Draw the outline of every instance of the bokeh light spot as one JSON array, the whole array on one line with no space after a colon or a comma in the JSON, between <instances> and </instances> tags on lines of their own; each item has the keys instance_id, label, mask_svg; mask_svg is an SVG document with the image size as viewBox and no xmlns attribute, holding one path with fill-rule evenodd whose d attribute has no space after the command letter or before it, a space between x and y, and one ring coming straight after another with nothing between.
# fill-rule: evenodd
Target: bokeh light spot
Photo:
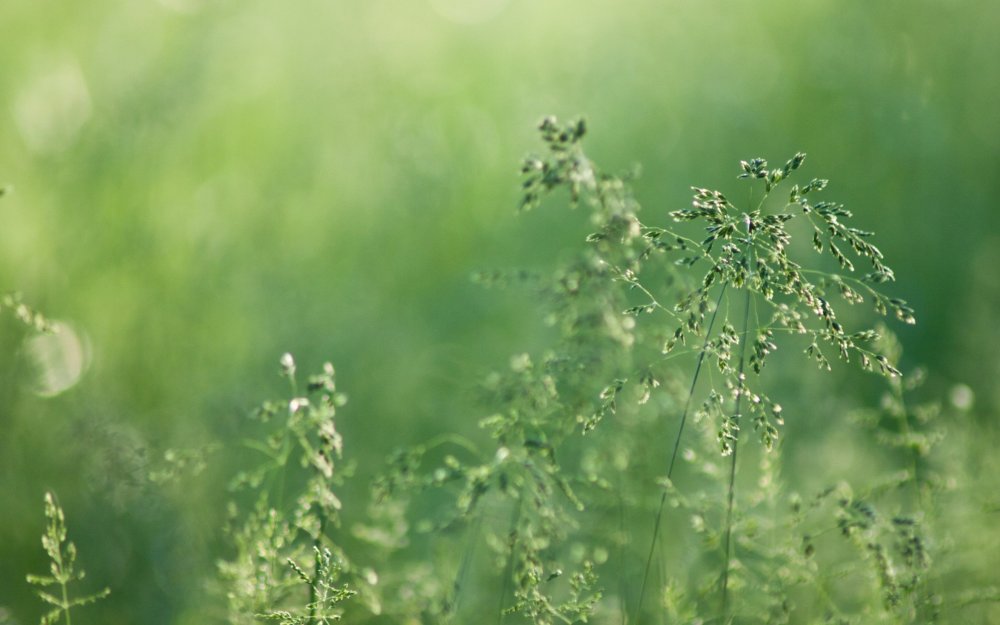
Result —
<instances>
[{"instance_id":1,"label":"bokeh light spot","mask_svg":"<svg viewBox=\"0 0 1000 625\"><path fill-rule=\"evenodd\" d=\"M62 393L77 384L89 366L90 354L88 342L70 325L61 321L53 321L53 332L32 337L26 341L25 351L36 372L34 390L38 395L49 397Z\"/></svg>"},{"instance_id":2,"label":"bokeh light spot","mask_svg":"<svg viewBox=\"0 0 1000 625\"><path fill-rule=\"evenodd\" d=\"M468 24L475 24L485 22L497 16L509 2L509 0L430 0L431 7L440 15L453 22Z\"/></svg>"},{"instance_id":3,"label":"bokeh light spot","mask_svg":"<svg viewBox=\"0 0 1000 625\"><path fill-rule=\"evenodd\" d=\"M13 106L14 117L19 131L27 146L33 153L47 154L59 152L70 146L91 114L91 101L89 91L82 72L75 62L64 62L35 77L18 95Z\"/></svg>"}]
</instances>

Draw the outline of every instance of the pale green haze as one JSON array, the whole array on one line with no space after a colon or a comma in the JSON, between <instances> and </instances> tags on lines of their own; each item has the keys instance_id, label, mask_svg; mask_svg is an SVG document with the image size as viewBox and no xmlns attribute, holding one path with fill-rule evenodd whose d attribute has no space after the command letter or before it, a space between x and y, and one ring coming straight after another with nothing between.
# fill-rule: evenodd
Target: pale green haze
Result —
<instances>
[{"instance_id":1,"label":"pale green haze","mask_svg":"<svg viewBox=\"0 0 1000 625\"><path fill-rule=\"evenodd\" d=\"M109 597L73 610L72 623L210 624L231 622L215 573L236 548L224 531L231 478L261 461L244 443L272 431L247 418L262 401L295 399L328 360L349 402L335 412L343 447L340 525L326 533L358 562L358 580L377 574L383 557L448 592L463 572L455 624L499 622L504 562L497 559L513 514L499 499L487 499L484 519L441 529L420 526L417 516L455 503L440 492L418 493L404 552L364 552L371 486L394 451L452 435L472 442L491 463L499 444L479 421L507 409L490 373L521 373L563 338L550 297L529 278L495 289L479 274L522 269L546 279L577 258L598 221L559 188L532 211L521 211L523 157L548 154L537 128L544 117L586 118L585 154L610 175L640 172L630 183L643 225L682 228L701 243L704 224L674 224L670 212L692 207L692 187L719 189L741 206L748 200L739 161L762 157L778 168L800 151L809 154L794 184L829 178L824 194L853 212L849 224L870 232L897 278L878 287L915 310L916 324L886 319L903 350L897 366L907 375L921 367L927 378L907 402L941 404L927 428L941 478L924 501L936 574L928 584L946 600L940 623L1000 623L995 561L1000 553L1000 206L1000 1L990 0L1 0L0 13L0 296L15 292L58 331L48 335L19 321L13 300L0 307L0 625L34 625L47 609L24 576L47 574L45 494L56 492L85 580L73 583L81 597L111 588ZM908 448L861 429L863 410L889 409L898 398L882 377L831 357L831 374L802 355L807 343L778 348L761 377L769 397L783 405L781 491L775 514L788 514L793 490L805 498L842 482L868 493L876 477L915 467ZM620 519L612 506L564 546L567 553L620 531L622 547L593 555L604 594L590 623L633 625L654 514L700 342L693 334L636 426L617 493L640 493ZM687 540L692 594L706 571L718 571L720 538L699 538L697 513L666 519L650 579L659 597L674 545ZM374 612L363 593L344 599L345 623L448 623L430 608L410 619ZM676 484L714 497L707 524L721 525L729 460L716 458L727 473L712 481L686 467ZM615 417L605 420L558 458L585 466L587 441L614 439ZM789 224L794 252L833 272L838 263L810 251L811 228ZM837 310L845 327L868 328L881 321L866 304ZM710 357L694 405L727 378ZM744 429L749 471L765 456L749 423ZM284 353L294 353L299 387L278 375ZM743 473L736 501L749 502L758 474ZM430 472L458 449L445 446L420 468ZM667 269L643 277L658 288L672 284ZM737 554L750 530L737 519ZM875 588L878 575L865 573L857 588ZM598 356L588 373L618 366ZM815 593L849 594L835 582ZM532 622L522 613L503 617L508 624ZM647 617L660 604L643 598ZM252 495L234 495L249 510Z\"/></svg>"}]
</instances>

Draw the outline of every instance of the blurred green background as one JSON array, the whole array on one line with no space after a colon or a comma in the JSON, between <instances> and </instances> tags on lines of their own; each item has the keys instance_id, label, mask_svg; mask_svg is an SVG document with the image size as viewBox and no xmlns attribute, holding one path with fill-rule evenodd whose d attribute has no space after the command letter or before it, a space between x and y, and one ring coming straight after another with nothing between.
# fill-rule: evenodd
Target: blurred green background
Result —
<instances>
[{"instance_id":1,"label":"blurred green background","mask_svg":"<svg viewBox=\"0 0 1000 625\"><path fill-rule=\"evenodd\" d=\"M114 595L88 613L88 622L196 623L212 617L202 578L212 571L224 509L220 488L237 459L225 451L212 456L205 477L173 490L151 488L143 477L168 447L195 447L216 441L233 450L246 412L261 400L285 392L276 374L279 354L290 350L306 372L331 359L351 400L340 421L349 454L358 461L357 497L389 451L442 430L472 432L483 411L469 391L480 374L550 340L528 293L484 290L468 278L479 269L549 266L580 241L582 213L551 209L516 218L518 159L539 147L534 127L543 115L587 115L589 154L612 171L642 164L636 193L651 224L689 202L689 185L727 188L741 159L759 155L781 163L799 149L809 153L805 175L832 179L828 194L854 210L860 227L873 230L899 278L890 290L907 298L918 311L919 325L899 329L906 351L904 366L927 365L933 390L945 396L959 382L971 386L975 403L952 447L984 481L997 466L988 442L995 441L1000 371L1000 218L1000 3L990 0L613 1L441 0L282 3L257 0L3 0L0 11L0 184L11 187L0 203L0 291L22 291L26 300L68 326L59 348L46 351L9 318L0 328L0 607L14 623L34 623L42 610L23 578L46 567L39 541L43 491L59 492L88 577L113 587ZM844 374L838 384L860 402L874 397L870 378ZM818 431L802 424L790 431L806 440Z\"/></svg>"}]
</instances>

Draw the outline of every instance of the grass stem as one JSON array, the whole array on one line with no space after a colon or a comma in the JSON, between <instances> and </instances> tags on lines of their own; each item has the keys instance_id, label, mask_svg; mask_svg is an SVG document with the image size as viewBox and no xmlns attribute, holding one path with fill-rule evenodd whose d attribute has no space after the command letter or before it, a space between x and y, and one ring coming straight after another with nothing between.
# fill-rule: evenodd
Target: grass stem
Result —
<instances>
[{"instance_id":1,"label":"grass stem","mask_svg":"<svg viewBox=\"0 0 1000 625\"><path fill-rule=\"evenodd\" d=\"M736 424L735 435L733 441L728 484L724 547L724 559L721 585L722 607L723 618L728 618L728 585L731 551L732 519L734 503L736 467L739 437L740 432L739 425L741 418L741 402L745 389L745 361L746 345L748 341L748 329L751 295L749 288L745 292L745 306L743 324L743 332L740 344L740 356L738 374L738 393L736 398L733 419Z\"/></svg>"},{"instance_id":2,"label":"grass stem","mask_svg":"<svg viewBox=\"0 0 1000 625\"><path fill-rule=\"evenodd\" d=\"M514 548L517 541L516 534L523 504L519 501L515 507L512 515L508 537L509 543L509 550L506 568L504 572L502 585L497 612L497 625L502 625L505 616L504 603L509 590L510 585L513 574L514 562Z\"/></svg>"},{"instance_id":3,"label":"grass stem","mask_svg":"<svg viewBox=\"0 0 1000 625\"><path fill-rule=\"evenodd\" d=\"M467 528L466 547L453 584L453 596L447 617L452 617L458 613L460 601L465 584L465 579L470 568L482 523L483 516L481 512L477 517L474 523Z\"/></svg>"},{"instance_id":4,"label":"grass stem","mask_svg":"<svg viewBox=\"0 0 1000 625\"><path fill-rule=\"evenodd\" d=\"M726 281L722 286L706 331L704 342L698 356L691 384L688 392L667 470L667 480L671 479L676 459L693 396L710 339L711 335L721 304L722 299L727 289L728 284ZM664 489L659 503L653 529L653 534L647 556L636 609L636 623L639 623L653 557L666 501L667 491Z\"/></svg>"}]
</instances>

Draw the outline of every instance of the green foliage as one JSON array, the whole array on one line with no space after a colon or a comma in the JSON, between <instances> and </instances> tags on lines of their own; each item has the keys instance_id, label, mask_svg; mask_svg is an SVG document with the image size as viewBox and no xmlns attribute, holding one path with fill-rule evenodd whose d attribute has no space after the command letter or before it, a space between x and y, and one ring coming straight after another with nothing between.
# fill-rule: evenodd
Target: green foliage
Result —
<instances>
[{"instance_id":1,"label":"green foliage","mask_svg":"<svg viewBox=\"0 0 1000 625\"><path fill-rule=\"evenodd\" d=\"M1000 606L974 604L997 579L992 554L1000 553L1000 385L1000 288L996 165L1000 3L990 0L894 4L826 2L683 3L417 2L304 3L92 0L75 12L32 0L0 1L3 53L0 182L17 184L0 201L0 294L20 289L26 303L64 321L79 337L88 366L78 385L56 396L39 396L38 345L68 344L70 337L38 337L7 308L0 316L0 622L36 624L42 607L22 575L49 569L37 545L44 491L59 492L91 591L111 584L111 597L73 612L74 621L175 625L225 622L225 601L202 590L236 548L221 535L226 499L249 515L257 493L224 490L239 468L251 473L265 456L240 444L270 428L243 418L248 406L285 395L266 375L283 350L292 350L304 375L331 358L352 401L336 417L355 476L331 488L344 505L328 535L354 562L377 568L383 613L375 617L356 599L341 603L345 623L436 623L448 608L454 623L496 621L501 605L513 605L511 580L500 602L513 503L490 490L464 518L453 504L459 481L369 502L362 492L395 446L420 459L413 482L432 482L449 453L468 466L487 464L498 447L480 420L506 411L485 382L478 402L471 386L491 368L508 377L507 355L528 352L536 373L562 349L559 324L586 317L597 282L569 297L591 212L584 196L570 212L565 184L524 217L515 218L518 157L528 147L549 158L531 123L538 107L588 109L584 154L633 187L643 225L669 228L699 243L708 235L702 222L671 223L669 211L691 207L689 185L718 190L743 212L764 188L763 178L737 180L740 159L765 156L771 171L802 149L807 160L772 190L767 211L780 211L794 185L829 177L827 188L806 194L811 204L830 199L855 212L844 224L869 231L898 280L869 286L910 301L921 324L892 326L907 349L902 361L878 347L908 386L917 362L927 366L926 385L904 392L911 433L881 408L883 381L838 361L836 345L816 341L833 373L819 372L805 335L771 330L759 379L750 359L771 310L753 293L745 369L748 386L784 408L770 457L778 503L757 507L764 462L744 396L741 423L714 354L706 354L677 450L641 621L693 622L717 613L730 453L738 439L729 604L742 615L761 612L749 599L771 594L770 577L792 594L792 622L824 622L816 585L795 588L755 553L778 535L748 532L769 518L789 532L791 492L807 501L841 481L885 518L915 516L932 558L927 577L942 601L941 622L1000 623ZM589 621L632 624L655 515L705 332L716 309L713 338L743 334L744 291L713 285L702 331L657 354L684 320L647 307L637 287L610 319L631 308L633 345L617 362L601 361L599 341L560 399L587 409L567 416L583 428L555 446L560 472L585 507L551 556L566 573L549 583L564 603L582 544L603 592ZM850 541L833 528L815 543L818 574L856 621L864 603L878 606L877 581ZM832 240L856 271L841 270L820 217L822 254L810 252L815 230L801 214L789 223L789 256L806 268L861 277L875 270L842 239ZM640 282L671 310L709 267L704 258L689 269L644 262ZM915 486L870 497L871 484L912 467L911 445L930 444L917 472L937 484L917 510ZM850 333L872 327L874 296L847 280L865 301L849 307L829 284L837 321ZM461 277L480 268L510 284L510 291L480 292ZM285 517L306 474L295 452L285 475ZM835 527L836 500L829 499L801 532ZM973 407L956 411L949 395L964 382L975 392ZM196 449L223 442L203 460L166 449ZM729 368L739 371L741 344L727 344ZM941 412L924 424L916 408L936 405ZM552 281L558 272L567 277L563 299ZM678 612L660 612L668 596ZM667 254L669 263L698 251Z\"/></svg>"},{"instance_id":2,"label":"green foliage","mask_svg":"<svg viewBox=\"0 0 1000 625\"><path fill-rule=\"evenodd\" d=\"M853 215L841 205L817 199L829 183L820 179L793 185L786 197L774 193L805 165L803 152L773 169L761 157L739 163L746 198L696 186L691 207L670 212L673 225L645 222L631 186L635 174L609 175L588 158L582 147L587 125L546 118L539 127L547 152L523 162L522 211L564 194L571 207L584 210L592 233L552 271L483 272L476 277L485 285L526 287L542 302L556 339L541 353L516 353L503 370L486 375L479 385L479 432L445 431L423 444L399 448L374 480L367 507L341 501L353 471L335 418L346 402L329 363L301 385L290 353L279 360L289 395L252 411L242 448L260 459L238 471L229 483L228 555L217 562L216 588L227 603L225 621L234 625L267 622L294 625L335 622L462 623L472 619L540 625L587 623L934 623L959 618L946 612L997 600L996 588L969 585L960 594L944 588L959 573L939 538L946 511L940 503L962 471L936 452L947 431L941 403L911 401L924 379L920 373L901 376L899 342L884 324L854 329L852 307L870 301L875 311L912 325L915 314L906 302L881 291L896 276L866 232L848 224ZM829 371L838 359L877 373L887 389L878 407L845 411L852 445L877 454L884 471L853 482L817 465L814 477L826 487L805 496L789 485L787 453L801 443L784 435L785 409L768 396L767 365L790 346ZM33 584L61 585L63 597L39 593L56 607L42 622L49 623L108 592L73 601L66 597L76 550L66 540L61 510L46 497L50 525L43 542L53 562L53 578L29 577ZM164 468L149 475L153 484L193 478L204 470L211 444L203 450L166 452ZM740 452L740 442L751 428L762 445Z\"/></svg>"},{"instance_id":3,"label":"green foliage","mask_svg":"<svg viewBox=\"0 0 1000 625\"><path fill-rule=\"evenodd\" d=\"M267 429L262 440L245 440L246 447L264 456L258 467L238 473L229 486L234 493L248 492L253 506L246 512L235 502L230 503L229 533L236 554L218 564L223 590L229 601L229 623L253 623L259 619L274 620L286 625L305 623L324 623L341 619L340 603L357 594L344 580L354 573L341 549L329 538L330 529L338 527L342 503L332 488L341 482L344 472L337 464L343 455L343 441L335 426L336 409L346 403L346 396L337 391L333 367L327 362L320 373L309 377L303 393L299 395L294 359L287 353L281 359L281 375L289 380L292 397L282 402L264 402L252 416Z\"/></svg>"},{"instance_id":4,"label":"green foliage","mask_svg":"<svg viewBox=\"0 0 1000 625\"><path fill-rule=\"evenodd\" d=\"M798 153L781 167L769 169L766 159L742 160L740 178L763 186L756 198L754 185L748 191L746 205L741 208L720 191L695 186L692 207L670 212L674 222L699 224L707 235L698 242L689 231L642 223L624 179L604 174L586 157L580 145L586 126L579 120L562 126L552 118L543 121L540 132L550 151L549 158L529 158L522 170L526 175L523 207L534 207L544 194L565 186L574 205L587 196L597 230L586 239L594 246L594 258L622 286L639 294L636 301L624 310L624 315L655 316L653 321L631 324L627 344L661 344L664 356L695 337L701 344L678 429L669 458L667 480L671 478L704 358L714 360L721 381L713 382L699 414L718 423L716 436L723 455L731 455L722 543L725 560L729 559L736 470L736 452L746 408L759 438L768 451L775 446L784 417L782 406L757 389L745 373L746 363L758 375L780 344L775 335L800 335L806 345L803 351L825 369L832 367L821 345L828 345L845 362L856 355L862 367L892 377L900 375L887 356L868 347L879 335L874 329L847 331L838 319L834 296L851 306L871 297L880 314L892 310L903 322L914 323L913 312L902 299L888 297L871 286L895 279L879 250L868 241L872 234L845 224L852 215L842 205L813 199L829 182L818 179L792 187L786 203L773 205L770 194L804 164L806 154ZM809 225L815 252L829 251L842 270L834 273L814 269L794 258L793 234L801 221ZM667 492L661 498L638 601L641 611ZM854 262L841 251L838 242L872 265L872 271L860 278L853 277ZM657 371L664 359L637 354L632 371ZM728 610L729 564L725 564L721 578L722 610ZM625 383L617 380L612 387L616 396ZM735 302L734 292L744 291L743 303ZM677 288L663 289L664 275ZM654 341L658 333L667 337L665 341ZM753 346L748 361L746 353L749 342Z\"/></svg>"},{"instance_id":5,"label":"green foliage","mask_svg":"<svg viewBox=\"0 0 1000 625\"><path fill-rule=\"evenodd\" d=\"M110 595L110 589L106 588L93 594L76 597L72 596L69 589L70 584L84 579L85 573L84 569L75 570L77 551L73 542L67 540L67 532L64 513L53 494L49 491L45 496L45 514L47 521L46 531L42 536L42 545L50 560L50 575L27 575L27 582L38 587L37 595L46 603L54 607L41 618L40 625L49 625L63 618L67 625L71 624L71 609L90 604ZM42 589L53 587L57 590L58 595Z\"/></svg>"},{"instance_id":6,"label":"green foliage","mask_svg":"<svg viewBox=\"0 0 1000 625\"><path fill-rule=\"evenodd\" d=\"M287 562L289 567L296 573L303 584L308 587L310 599L299 615L283 609L256 615L261 619L277 621L282 625L303 625L314 623L326 625L331 622L342 620L337 605L357 594L345 584L339 584L341 566L328 549L315 548L313 573L308 572L290 557Z\"/></svg>"},{"instance_id":7,"label":"green foliage","mask_svg":"<svg viewBox=\"0 0 1000 625\"><path fill-rule=\"evenodd\" d=\"M409 501L411 489L437 489L451 496L446 517L430 521L431 526L446 527L459 522L478 527L491 510L506 510L510 524L485 523L486 541L492 548L501 578L498 583L499 619L516 614L539 624L586 621L604 594L598 586L595 559L607 549L599 544L576 549L569 539L580 531L581 514L586 506L578 488L608 490L600 475L582 476L579 465L582 436L595 431L602 421L615 415L627 381L617 374L626 371L633 343L634 318L622 315L629 298L618 281L628 279L627 266L638 257L644 244L635 215L636 205L622 179L598 175L575 145L586 130L582 122L564 128L547 119L540 129L552 148L552 160L529 158L522 168L527 177L522 208L531 209L544 193L566 184L574 203L585 200L602 235L590 238L592 245L549 278L541 278L536 286L551 304L548 321L560 332L557 346L537 358L525 353L512 357L508 370L489 376L482 385L483 403L495 412L480 421L495 447L491 452L462 459L449 453L422 478L418 472L428 453L427 448L396 453L391 470L376 484L378 500L391 495ZM452 599L442 601L447 606L458 606L466 572L459 566ZM650 388L658 383L651 376L646 383Z\"/></svg>"}]
</instances>

